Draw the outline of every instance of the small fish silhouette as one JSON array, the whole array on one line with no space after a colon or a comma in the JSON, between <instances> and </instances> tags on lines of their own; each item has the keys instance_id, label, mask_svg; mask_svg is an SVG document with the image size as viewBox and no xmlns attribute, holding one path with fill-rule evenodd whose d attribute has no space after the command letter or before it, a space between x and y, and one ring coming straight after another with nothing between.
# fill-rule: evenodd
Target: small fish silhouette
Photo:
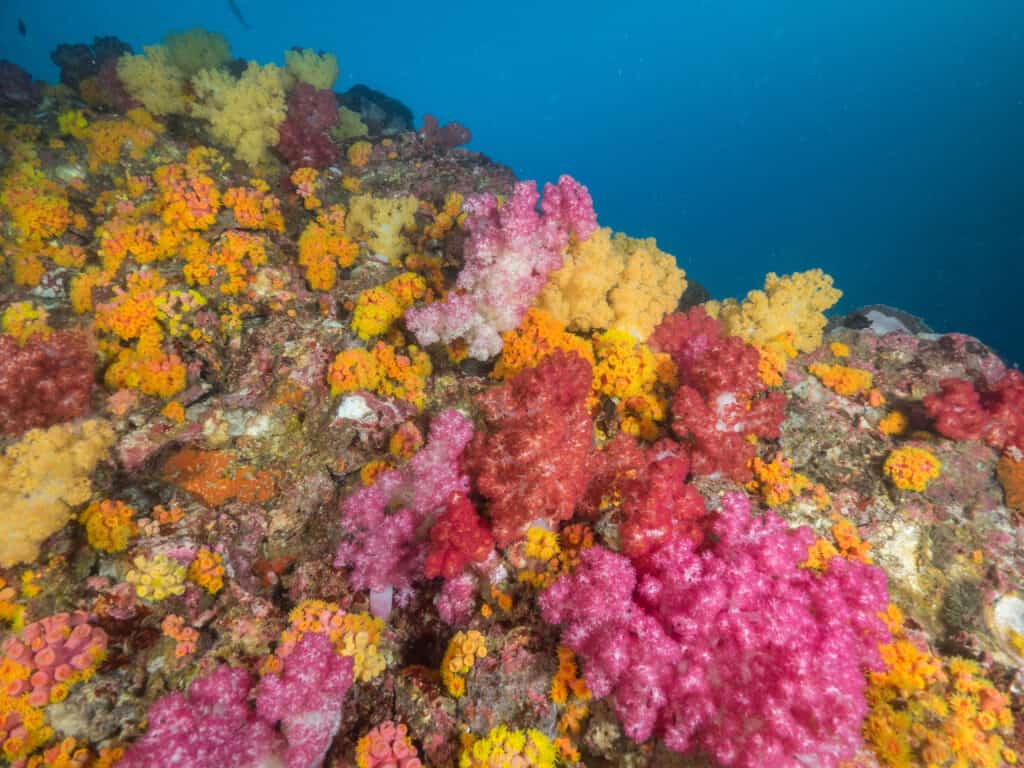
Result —
<instances>
[{"instance_id":1,"label":"small fish silhouette","mask_svg":"<svg viewBox=\"0 0 1024 768\"><path fill-rule=\"evenodd\" d=\"M19 17L17 20L17 27L19 34L23 37L27 37L27 29L25 24L23 20Z\"/></svg>"},{"instance_id":2,"label":"small fish silhouette","mask_svg":"<svg viewBox=\"0 0 1024 768\"><path fill-rule=\"evenodd\" d=\"M241 12L240 8L235 0L228 0L231 11L241 24L245 30L250 29L250 26L245 19Z\"/></svg>"}]
</instances>

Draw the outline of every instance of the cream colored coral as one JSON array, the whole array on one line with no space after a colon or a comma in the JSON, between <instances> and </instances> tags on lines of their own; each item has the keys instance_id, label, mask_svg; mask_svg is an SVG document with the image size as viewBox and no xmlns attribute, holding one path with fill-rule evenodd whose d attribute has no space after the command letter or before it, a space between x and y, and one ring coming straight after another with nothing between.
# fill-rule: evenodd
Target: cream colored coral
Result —
<instances>
[{"instance_id":1,"label":"cream colored coral","mask_svg":"<svg viewBox=\"0 0 1024 768\"><path fill-rule=\"evenodd\" d=\"M639 340L645 340L666 313L673 311L686 287L685 273L677 266L674 258L658 249L654 238L635 239L618 232L613 238L611 228L599 228L585 241L572 245L564 257L562 268L552 274L536 305L546 311L571 330L586 332L596 329L618 329L627 331Z\"/></svg>"},{"instance_id":2,"label":"cream colored coral","mask_svg":"<svg viewBox=\"0 0 1024 768\"><path fill-rule=\"evenodd\" d=\"M21 562L30 562L38 556L40 543L61 529L70 519L74 507L89 501L92 491L90 476L115 441L115 434L107 422L100 420L89 420L76 425L65 424L43 429L30 430L16 443L7 448L0 461L0 567L9 567Z\"/></svg>"},{"instance_id":3,"label":"cream colored coral","mask_svg":"<svg viewBox=\"0 0 1024 768\"><path fill-rule=\"evenodd\" d=\"M233 148L237 156L249 165L256 165L268 158L268 149L279 142L278 130L286 115L285 90L282 69L272 64L262 66L250 61L242 76L237 80L226 72L219 70L203 70L191 80L197 99L191 114L208 122L210 133L216 141Z\"/></svg>"},{"instance_id":4,"label":"cream colored coral","mask_svg":"<svg viewBox=\"0 0 1024 768\"><path fill-rule=\"evenodd\" d=\"M145 54L125 54L118 58L117 67L118 78L132 98L142 103L145 108L154 115L181 114L187 110L186 75L173 62L166 46L156 45L144 47Z\"/></svg>"},{"instance_id":5,"label":"cream colored coral","mask_svg":"<svg viewBox=\"0 0 1024 768\"><path fill-rule=\"evenodd\" d=\"M163 40L171 62L188 78L205 69L214 69L230 61L231 57L229 43L223 35L199 27L166 35Z\"/></svg>"},{"instance_id":6,"label":"cream colored coral","mask_svg":"<svg viewBox=\"0 0 1024 768\"><path fill-rule=\"evenodd\" d=\"M365 242L371 252L396 262L403 256L412 251L413 247L405 233L415 229L415 214L419 205L417 198L413 196L394 198L381 198L368 195L360 195L352 199L347 221L347 229L355 237Z\"/></svg>"},{"instance_id":7,"label":"cream colored coral","mask_svg":"<svg viewBox=\"0 0 1024 768\"><path fill-rule=\"evenodd\" d=\"M307 83L318 89L328 89L332 88L340 72L336 58L333 54L325 53L318 54L311 49L293 50L285 51L285 67L289 75L299 81Z\"/></svg>"},{"instance_id":8,"label":"cream colored coral","mask_svg":"<svg viewBox=\"0 0 1024 768\"><path fill-rule=\"evenodd\" d=\"M824 312L838 301L843 293L834 288L832 278L819 268L783 276L770 272L766 277L763 290L751 290L742 304L731 298L721 302L706 302L705 307L709 314L720 319L726 332L760 347L769 347L787 337L797 352L808 352L820 346L826 322Z\"/></svg>"}]
</instances>

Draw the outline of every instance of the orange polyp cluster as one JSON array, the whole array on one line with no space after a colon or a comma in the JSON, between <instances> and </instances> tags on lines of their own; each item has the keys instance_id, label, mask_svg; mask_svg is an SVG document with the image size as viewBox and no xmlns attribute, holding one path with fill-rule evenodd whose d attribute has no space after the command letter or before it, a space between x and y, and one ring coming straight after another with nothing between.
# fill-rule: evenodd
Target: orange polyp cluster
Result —
<instances>
[{"instance_id":1,"label":"orange polyp cluster","mask_svg":"<svg viewBox=\"0 0 1024 768\"><path fill-rule=\"evenodd\" d=\"M116 165L125 153L134 161L141 161L165 128L159 123L143 108L127 110L126 119L98 120L90 123L85 131L84 139L88 149L88 165L90 171L96 172L106 165Z\"/></svg>"},{"instance_id":2,"label":"orange polyp cluster","mask_svg":"<svg viewBox=\"0 0 1024 768\"><path fill-rule=\"evenodd\" d=\"M346 211L341 205L335 205L318 212L316 220L308 224L300 236L298 243L298 264L306 269L306 280L312 290L331 290L335 285L338 267L346 268L353 264L359 251L359 245L349 238L345 231Z\"/></svg>"},{"instance_id":3,"label":"orange polyp cluster","mask_svg":"<svg viewBox=\"0 0 1024 768\"><path fill-rule=\"evenodd\" d=\"M279 200L269 193L269 185L261 179L252 179L247 187L231 187L223 194L222 201L224 206L231 209L239 226L245 229L264 230L280 233L284 232L284 222Z\"/></svg>"},{"instance_id":4,"label":"orange polyp cluster","mask_svg":"<svg viewBox=\"0 0 1024 768\"><path fill-rule=\"evenodd\" d=\"M205 230L214 223L221 205L220 194L212 178L204 173L202 165L183 164L177 163L159 167L153 173L153 177L159 191L159 202L162 211L161 218L166 225L188 230Z\"/></svg>"}]
</instances>

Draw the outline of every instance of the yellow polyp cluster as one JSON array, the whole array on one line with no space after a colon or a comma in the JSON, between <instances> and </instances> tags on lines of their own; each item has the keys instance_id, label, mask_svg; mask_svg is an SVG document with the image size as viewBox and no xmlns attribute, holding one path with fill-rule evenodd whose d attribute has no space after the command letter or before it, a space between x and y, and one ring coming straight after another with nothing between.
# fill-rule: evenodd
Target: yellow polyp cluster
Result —
<instances>
[{"instance_id":1,"label":"yellow polyp cluster","mask_svg":"<svg viewBox=\"0 0 1024 768\"><path fill-rule=\"evenodd\" d=\"M845 366L822 363L813 363L808 369L822 384L843 396L850 397L869 390L872 386L872 375L870 371Z\"/></svg>"},{"instance_id":2,"label":"yellow polyp cluster","mask_svg":"<svg viewBox=\"0 0 1024 768\"><path fill-rule=\"evenodd\" d=\"M835 357L842 358L848 357L850 353L849 347L845 343L834 341L829 344L829 350Z\"/></svg>"},{"instance_id":3,"label":"yellow polyp cluster","mask_svg":"<svg viewBox=\"0 0 1024 768\"><path fill-rule=\"evenodd\" d=\"M869 713L864 726L864 737L883 765L895 768L925 765L941 768L992 768L1017 762L1017 755L1003 740L1013 732L1013 719L1008 698L983 676L978 663L960 658L943 659L902 637L901 617L897 611L891 626L897 636L893 642L879 647L886 669L881 672L870 673L867 694Z\"/></svg>"},{"instance_id":4,"label":"yellow polyp cluster","mask_svg":"<svg viewBox=\"0 0 1024 768\"><path fill-rule=\"evenodd\" d=\"M889 413L879 421L878 426L879 431L886 435L897 436L905 434L909 424L907 417L902 411L894 410Z\"/></svg>"},{"instance_id":5,"label":"yellow polyp cluster","mask_svg":"<svg viewBox=\"0 0 1024 768\"><path fill-rule=\"evenodd\" d=\"M371 460L364 465L360 470L359 475L360 481L363 486L370 486L375 482L381 474L391 468L390 462L386 460Z\"/></svg>"},{"instance_id":6,"label":"yellow polyp cluster","mask_svg":"<svg viewBox=\"0 0 1024 768\"><path fill-rule=\"evenodd\" d=\"M518 580L536 588L545 588L551 585L561 572L561 550L558 534L545 528L534 526L527 530L523 553L530 562L528 567L518 572Z\"/></svg>"},{"instance_id":7,"label":"yellow polyp cluster","mask_svg":"<svg viewBox=\"0 0 1024 768\"><path fill-rule=\"evenodd\" d=\"M223 586L223 578L225 571L221 555L204 547L200 549L188 567L188 578L211 594L217 593Z\"/></svg>"},{"instance_id":8,"label":"yellow polyp cluster","mask_svg":"<svg viewBox=\"0 0 1024 768\"><path fill-rule=\"evenodd\" d=\"M263 179L252 179L247 187L231 187L223 194L222 201L225 207L231 209L239 226L245 229L264 230L280 233L284 232L284 222L279 200L269 193L269 186Z\"/></svg>"},{"instance_id":9,"label":"yellow polyp cluster","mask_svg":"<svg viewBox=\"0 0 1024 768\"><path fill-rule=\"evenodd\" d=\"M333 396L359 390L370 390L387 397L394 397L412 402L420 410L425 405L425 386L432 369L429 357L416 346L410 345L404 352L380 340L371 351L354 348L343 351L335 359L327 376Z\"/></svg>"},{"instance_id":10,"label":"yellow polyp cluster","mask_svg":"<svg viewBox=\"0 0 1024 768\"><path fill-rule=\"evenodd\" d=\"M127 257L131 256L137 264L143 265L169 258L174 255L181 245L184 237L180 231L172 227L165 226L156 220L139 218L139 210L114 215L97 229L96 234L99 240L98 251L104 273L111 277L116 274Z\"/></svg>"},{"instance_id":11,"label":"yellow polyp cluster","mask_svg":"<svg viewBox=\"0 0 1024 768\"><path fill-rule=\"evenodd\" d=\"M141 161L164 131L163 125L159 123L144 109L138 108L127 111L125 119L110 119L96 120L89 124L83 135L76 137L83 139L86 143L88 154L88 165L91 172L99 171L103 166L118 164L125 153L132 161Z\"/></svg>"},{"instance_id":12,"label":"yellow polyp cluster","mask_svg":"<svg viewBox=\"0 0 1024 768\"><path fill-rule=\"evenodd\" d=\"M0 745L0 753L11 765L26 757L53 737L53 729L46 723L43 709L30 706L27 701L27 695L12 697L6 693L7 684L17 679L25 679L28 675L28 669L12 662L5 658L0 661L0 724L10 721L18 722L23 732L20 736L8 735ZM6 727L1 733L7 735ZM23 672L25 677L16 677Z\"/></svg>"},{"instance_id":13,"label":"yellow polyp cluster","mask_svg":"<svg viewBox=\"0 0 1024 768\"><path fill-rule=\"evenodd\" d=\"M88 122L81 110L68 110L58 115L57 122L58 129L61 134L66 136L70 136L77 139L84 139L88 126Z\"/></svg>"},{"instance_id":14,"label":"yellow polyp cluster","mask_svg":"<svg viewBox=\"0 0 1024 768\"><path fill-rule=\"evenodd\" d=\"M459 768L555 768L558 753L551 739L536 729L520 730L511 730L506 726L502 725L490 730L486 736L476 740L464 750L460 757Z\"/></svg>"},{"instance_id":15,"label":"yellow polyp cluster","mask_svg":"<svg viewBox=\"0 0 1024 768\"><path fill-rule=\"evenodd\" d=\"M183 272L190 285L205 285L215 284L222 295L237 296L252 282L256 268L265 264L267 260L264 238L260 235L236 230L227 230L212 248L207 249L203 240L196 240L195 247L185 253L186 263Z\"/></svg>"},{"instance_id":16,"label":"yellow polyp cluster","mask_svg":"<svg viewBox=\"0 0 1024 768\"><path fill-rule=\"evenodd\" d=\"M768 463L756 456L751 463L753 478L747 485L748 490L759 493L769 507L774 507L787 503L807 492L811 493L818 507L824 507L830 504L828 493L822 485L813 483L808 477L792 470L792 461L779 453Z\"/></svg>"},{"instance_id":17,"label":"yellow polyp cluster","mask_svg":"<svg viewBox=\"0 0 1024 768\"><path fill-rule=\"evenodd\" d=\"M129 539L137 533L137 526L133 519L136 510L120 501L110 499L91 503L80 515L79 520L85 528L88 541L92 548L106 552L123 552L127 547Z\"/></svg>"},{"instance_id":18,"label":"yellow polyp cluster","mask_svg":"<svg viewBox=\"0 0 1024 768\"><path fill-rule=\"evenodd\" d=\"M25 768L89 768L94 765L91 753L87 746L82 745L73 737L69 736L43 751L41 755L32 755L25 764Z\"/></svg>"},{"instance_id":19,"label":"yellow polyp cluster","mask_svg":"<svg viewBox=\"0 0 1024 768\"><path fill-rule=\"evenodd\" d=\"M557 649L558 663L558 668L551 682L550 697L553 702L560 705L566 704L569 700L570 696L585 702L591 698L591 692L583 679L579 676L575 655L572 650L565 646L560 645Z\"/></svg>"},{"instance_id":20,"label":"yellow polyp cluster","mask_svg":"<svg viewBox=\"0 0 1024 768\"><path fill-rule=\"evenodd\" d=\"M0 331L13 337L20 345L24 345L31 337L38 335L44 337L48 336L52 331L47 322L48 315L44 308L38 307L31 301L11 303L0 318Z\"/></svg>"},{"instance_id":21,"label":"yellow polyp cluster","mask_svg":"<svg viewBox=\"0 0 1024 768\"><path fill-rule=\"evenodd\" d=\"M626 331L613 329L594 336L593 345L595 360L593 384L594 394L613 398L620 421L620 428L623 432L651 440L657 437L659 422L663 421L668 409L667 395L675 388L677 375L674 364L668 355L653 353L646 344L638 342Z\"/></svg>"},{"instance_id":22,"label":"yellow polyp cluster","mask_svg":"<svg viewBox=\"0 0 1024 768\"><path fill-rule=\"evenodd\" d=\"M759 377L765 385L770 387L781 386L783 382L783 376L788 366L788 360L796 357L798 353L794 343L794 332L786 331L773 338L768 340L762 345L757 347L760 355L758 366Z\"/></svg>"},{"instance_id":23,"label":"yellow polyp cluster","mask_svg":"<svg viewBox=\"0 0 1024 768\"><path fill-rule=\"evenodd\" d=\"M282 633L281 642L276 652L277 660L285 658L306 633L317 633L326 635L338 653L353 659L353 676L355 681L368 682L378 676L387 666L378 646L384 622L365 613L347 613L339 608L337 604L318 600L306 600L297 605L289 614L290 627Z\"/></svg>"},{"instance_id":24,"label":"yellow polyp cluster","mask_svg":"<svg viewBox=\"0 0 1024 768\"><path fill-rule=\"evenodd\" d=\"M525 368L533 367L550 354L557 350L574 352L594 366L595 362L593 349L587 340L566 331L561 324L545 311L531 307L518 328L503 334L502 352L491 374L493 378L504 380L513 377Z\"/></svg>"},{"instance_id":25,"label":"yellow polyp cluster","mask_svg":"<svg viewBox=\"0 0 1024 768\"><path fill-rule=\"evenodd\" d=\"M184 406L176 400L172 400L165 405L161 411L161 415L173 422L180 424L184 422L186 417Z\"/></svg>"},{"instance_id":26,"label":"yellow polyp cluster","mask_svg":"<svg viewBox=\"0 0 1024 768\"><path fill-rule=\"evenodd\" d=\"M940 475L941 464L939 460L927 450L911 446L905 446L896 449L890 453L886 460L883 468L885 473L890 479L895 487L902 490L908 490L920 492L925 490L929 482Z\"/></svg>"},{"instance_id":27,"label":"yellow polyp cluster","mask_svg":"<svg viewBox=\"0 0 1024 768\"><path fill-rule=\"evenodd\" d=\"M349 163L358 168L363 168L368 164L372 154L373 148L372 144L368 141L364 140L360 140L349 146L346 152L346 157Z\"/></svg>"},{"instance_id":28,"label":"yellow polyp cluster","mask_svg":"<svg viewBox=\"0 0 1024 768\"><path fill-rule=\"evenodd\" d=\"M73 216L69 203L62 187L49 179L40 168L38 157L32 148L25 147L17 149L17 160L0 180L0 203L9 215L18 238L31 243L58 237L72 224Z\"/></svg>"},{"instance_id":29,"label":"yellow polyp cluster","mask_svg":"<svg viewBox=\"0 0 1024 768\"><path fill-rule=\"evenodd\" d=\"M464 197L461 193L453 191L446 195L442 208L436 213L432 222L425 227L424 236L430 239L439 240L443 239L448 232L452 230L459 220L464 201Z\"/></svg>"},{"instance_id":30,"label":"yellow polyp cluster","mask_svg":"<svg viewBox=\"0 0 1024 768\"><path fill-rule=\"evenodd\" d=\"M18 597L16 587L7 584L6 580L0 577L0 620L8 624L12 630L16 631L22 628L24 616L24 607L16 602Z\"/></svg>"},{"instance_id":31,"label":"yellow polyp cluster","mask_svg":"<svg viewBox=\"0 0 1024 768\"><path fill-rule=\"evenodd\" d=\"M385 333L417 299L422 299L426 291L426 283L424 278L412 272L405 272L381 285L362 291L357 298L352 321L352 328L363 340Z\"/></svg>"},{"instance_id":32,"label":"yellow polyp cluster","mask_svg":"<svg viewBox=\"0 0 1024 768\"><path fill-rule=\"evenodd\" d=\"M808 551L808 559L799 566L819 571L823 571L832 557L842 557L847 560L870 564L872 560L869 553L871 546L868 542L861 540L858 531L851 521L843 517L833 516L835 521L831 527L832 540L823 537L817 539Z\"/></svg>"},{"instance_id":33,"label":"yellow polyp cluster","mask_svg":"<svg viewBox=\"0 0 1024 768\"><path fill-rule=\"evenodd\" d=\"M186 384L186 367L177 355L158 352L143 351L139 349L130 348L123 350L105 372L104 381L109 388L116 389L125 388L138 390L145 394L161 398L171 397L183 390Z\"/></svg>"},{"instance_id":34,"label":"yellow polyp cluster","mask_svg":"<svg viewBox=\"0 0 1024 768\"><path fill-rule=\"evenodd\" d=\"M158 200L162 211L161 218L166 225L185 230L205 230L215 222L221 206L220 194L212 178L203 172L203 163L191 164L174 163L159 167L153 171L153 178L159 191Z\"/></svg>"},{"instance_id":35,"label":"yellow polyp cluster","mask_svg":"<svg viewBox=\"0 0 1024 768\"><path fill-rule=\"evenodd\" d=\"M183 594L185 590L186 567L162 554L153 557L137 556L133 561L134 568L127 572L126 581L134 585L136 593L140 598L154 602L163 600L169 597Z\"/></svg>"},{"instance_id":36,"label":"yellow polyp cluster","mask_svg":"<svg viewBox=\"0 0 1024 768\"><path fill-rule=\"evenodd\" d=\"M304 207L308 210L314 210L320 207L322 203L316 193L317 184L319 183L319 173L315 168L307 167L303 167L295 170L291 175L290 179L296 190L296 192L303 201Z\"/></svg>"},{"instance_id":37,"label":"yellow polyp cluster","mask_svg":"<svg viewBox=\"0 0 1024 768\"><path fill-rule=\"evenodd\" d=\"M311 289L326 291L334 287L337 277L337 267L346 268L353 264L359 251L359 246L347 234L345 229L346 217L346 210L338 204L325 209L318 211L316 220L308 224L300 235L298 243L298 264L305 268L306 279Z\"/></svg>"},{"instance_id":38,"label":"yellow polyp cluster","mask_svg":"<svg viewBox=\"0 0 1024 768\"><path fill-rule=\"evenodd\" d=\"M176 641L175 654L176 658L182 658L195 652L199 634L197 630L187 625L182 617L175 614L168 614L161 623L161 629L164 635Z\"/></svg>"},{"instance_id":39,"label":"yellow polyp cluster","mask_svg":"<svg viewBox=\"0 0 1024 768\"><path fill-rule=\"evenodd\" d=\"M441 676L447 690L455 698L460 698L466 693L466 683L465 679L478 659L486 657L487 651L485 638L481 633L475 630L457 632L450 641L441 664Z\"/></svg>"}]
</instances>

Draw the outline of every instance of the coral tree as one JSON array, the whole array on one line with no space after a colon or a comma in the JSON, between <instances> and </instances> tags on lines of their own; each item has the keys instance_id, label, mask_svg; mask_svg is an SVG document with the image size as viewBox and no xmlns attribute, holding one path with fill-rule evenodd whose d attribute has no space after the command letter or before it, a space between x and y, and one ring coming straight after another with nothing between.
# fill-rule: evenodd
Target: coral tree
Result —
<instances>
[{"instance_id":1,"label":"coral tree","mask_svg":"<svg viewBox=\"0 0 1024 768\"><path fill-rule=\"evenodd\" d=\"M596 697L610 695L629 736L640 742L657 733L674 752L704 751L728 766L785 766L804 760L831 767L852 756L861 743L860 724L867 710L864 670L882 668L876 644L889 638L886 628L874 614L884 609L887 601L885 573L874 567L833 558L822 576L798 568L814 538L809 528L790 530L776 514L752 518L745 496L728 495L711 529L715 543L699 553L691 540L680 538L634 563L599 546L583 551L579 568L550 587L539 599L544 619L563 626L562 642L581 656L587 684Z\"/></svg>"}]
</instances>

